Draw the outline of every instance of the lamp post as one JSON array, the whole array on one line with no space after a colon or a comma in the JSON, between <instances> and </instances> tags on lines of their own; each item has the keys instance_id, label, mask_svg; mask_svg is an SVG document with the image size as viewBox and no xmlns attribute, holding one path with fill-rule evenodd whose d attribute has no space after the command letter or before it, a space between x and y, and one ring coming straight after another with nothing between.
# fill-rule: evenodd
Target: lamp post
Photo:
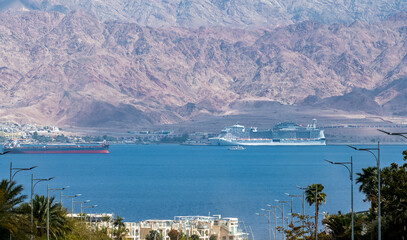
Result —
<instances>
[{"instance_id":1,"label":"lamp post","mask_svg":"<svg viewBox=\"0 0 407 240\"><path fill-rule=\"evenodd\" d=\"M12 182L14 177L18 172L23 171L28 171L33 169L37 167L38 166L34 166L29 168L13 168L12 166L12 162L10 162L10 185L11 183ZM8 153L10 151L5 151L7 152L0 153L0 155L3 155ZM17 170L16 171L13 175L12 172L13 170ZM12 236L10 231L10 240L12 239Z\"/></svg>"},{"instance_id":2,"label":"lamp post","mask_svg":"<svg viewBox=\"0 0 407 240\"><path fill-rule=\"evenodd\" d=\"M71 186L66 186L62 188L50 189L51 190L55 191L53 192L57 191L61 191L60 194L60 199L61 209L63 206L63 196L62 191L70 187Z\"/></svg>"},{"instance_id":3,"label":"lamp post","mask_svg":"<svg viewBox=\"0 0 407 240\"><path fill-rule=\"evenodd\" d=\"M304 199L304 194L303 194L302 198L303 196L302 200L300 197L302 196L298 195L295 195L287 193L284 194L290 197L291 197L291 201L293 198L297 198L301 201L302 207L302 214L305 215Z\"/></svg>"},{"instance_id":4,"label":"lamp post","mask_svg":"<svg viewBox=\"0 0 407 240\"><path fill-rule=\"evenodd\" d=\"M315 187L315 188L315 193L311 191L312 190L314 190L314 189L310 188L304 188L299 186L295 186L298 188L304 190L304 192L305 194L305 191L310 190L311 193L314 195L315 203L315 239L317 240L318 238L318 222L317 218L318 220L317 211L317 203L318 205L317 198L317 187Z\"/></svg>"},{"instance_id":5,"label":"lamp post","mask_svg":"<svg viewBox=\"0 0 407 240\"><path fill-rule=\"evenodd\" d=\"M277 202L282 204L281 210L282 208L282 224L283 236L283 240L285 239L284 228L284 203L288 204L288 201L286 201L274 200Z\"/></svg>"},{"instance_id":6,"label":"lamp post","mask_svg":"<svg viewBox=\"0 0 407 240\"><path fill-rule=\"evenodd\" d=\"M271 240L271 217L270 219L271 215L270 217L271 210L264 209L260 209L263 211L268 212L268 217L269 231L269 239Z\"/></svg>"},{"instance_id":7,"label":"lamp post","mask_svg":"<svg viewBox=\"0 0 407 240\"><path fill-rule=\"evenodd\" d=\"M269 204L266 205L269 207L274 208L274 212L275 224L274 239L276 240L277 238L277 214L276 209L280 207L276 206L273 206Z\"/></svg>"},{"instance_id":8,"label":"lamp post","mask_svg":"<svg viewBox=\"0 0 407 240\"><path fill-rule=\"evenodd\" d=\"M287 216L283 219L285 220L287 225L289 224L289 217Z\"/></svg>"},{"instance_id":9,"label":"lamp post","mask_svg":"<svg viewBox=\"0 0 407 240\"><path fill-rule=\"evenodd\" d=\"M264 216L268 219L269 233L269 240L271 240L271 227L270 218L270 214L271 210L260 209L263 211L264 211L268 212L267 216L266 214L255 213L257 214L255 215Z\"/></svg>"},{"instance_id":10,"label":"lamp post","mask_svg":"<svg viewBox=\"0 0 407 240\"><path fill-rule=\"evenodd\" d=\"M404 135L407 135L407 133L394 133L388 132L380 129L376 129L379 131L388 135L400 136L406 139L407 139L407 136Z\"/></svg>"},{"instance_id":11,"label":"lamp post","mask_svg":"<svg viewBox=\"0 0 407 240\"><path fill-rule=\"evenodd\" d=\"M96 207L99 205L93 205L91 206L84 206L84 208L87 208L91 209ZM91 215L92 213L90 209L89 223L91 223L91 217L92 219Z\"/></svg>"},{"instance_id":12,"label":"lamp post","mask_svg":"<svg viewBox=\"0 0 407 240\"><path fill-rule=\"evenodd\" d=\"M12 182L14 177L18 172L22 171L26 171L31 170L39 166L35 166L28 168L13 168L12 166L12 162L10 162L10 182ZM16 171L13 175L12 172L13 170L17 170Z\"/></svg>"},{"instance_id":13,"label":"lamp post","mask_svg":"<svg viewBox=\"0 0 407 240\"><path fill-rule=\"evenodd\" d=\"M73 214L73 198L75 198L80 196L83 194L77 194L70 196L66 196L62 195L60 196L64 198L71 198L71 214ZM63 204L62 202L62 198L61 199L61 205ZM73 218L73 215L72 216Z\"/></svg>"},{"instance_id":14,"label":"lamp post","mask_svg":"<svg viewBox=\"0 0 407 240\"><path fill-rule=\"evenodd\" d=\"M293 208L292 206L293 202L293 198L297 198L301 201L302 207L302 214L305 218L305 208L304 204L306 203L304 201L305 195L303 191L303 195L302 198L303 196L302 200L300 197L302 196L298 195L295 195L287 193L284 194L290 197L291 197L291 215L292 217L291 222L293 222ZM305 219L303 219L303 228L305 228Z\"/></svg>"},{"instance_id":15,"label":"lamp post","mask_svg":"<svg viewBox=\"0 0 407 240\"><path fill-rule=\"evenodd\" d=\"M62 195L62 191L66 189L67 188L69 188L69 186L68 186L61 188L51 188L50 190L49 185L48 183L47 186L47 240L49 240L49 234L50 236L49 229L50 231L49 226L49 212L50 208L49 197L49 191L51 190L53 192L57 191L61 191L61 195ZM62 197L61 198L62 200Z\"/></svg>"},{"instance_id":16,"label":"lamp post","mask_svg":"<svg viewBox=\"0 0 407 240\"><path fill-rule=\"evenodd\" d=\"M289 197L291 198L290 204L291 216L291 224L293 221L293 197Z\"/></svg>"},{"instance_id":17,"label":"lamp post","mask_svg":"<svg viewBox=\"0 0 407 240\"><path fill-rule=\"evenodd\" d=\"M32 240L33 238L33 198L35 186L40 182L45 181L49 181L56 177L52 177L47 179L34 179L33 174L31 174L31 200L30 198L31 206L31 232L30 239ZM34 182L35 180L35 184Z\"/></svg>"},{"instance_id":18,"label":"lamp post","mask_svg":"<svg viewBox=\"0 0 407 240\"><path fill-rule=\"evenodd\" d=\"M378 187L378 240L381 240L381 181L380 174L381 176L380 163L380 142L378 142L377 148L357 148L353 146L349 145L346 145L349 147L355 150L360 151L365 151L371 153L374 157L376 161L377 165L377 169ZM373 151L377 151L377 155L374 154ZM404 137L405 136L401 135L399 136L403 136Z\"/></svg>"},{"instance_id":19,"label":"lamp post","mask_svg":"<svg viewBox=\"0 0 407 240\"><path fill-rule=\"evenodd\" d=\"M112 220L111 218L112 222L111 220L112 224L112 232L111 236L112 240L114 239L114 212L112 215ZM189 240L189 234L187 234L187 239Z\"/></svg>"},{"instance_id":20,"label":"lamp post","mask_svg":"<svg viewBox=\"0 0 407 240\"><path fill-rule=\"evenodd\" d=\"M80 203L81 207L81 211L80 216L82 217L80 217L82 220L83 208L83 203L87 203L91 201L90 200L86 200L84 201L79 201L75 202L75 201L72 203Z\"/></svg>"},{"instance_id":21,"label":"lamp post","mask_svg":"<svg viewBox=\"0 0 407 240\"><path fill-rule=\"evenodd\" d=\"M324 160L332 164L345 166L344 167L349 171L350 176L351 188L351 235L351 239L354 240L354 222L353 205L353 159L351 156L351 161L349 162L333 162L328 160ZM350 170L349 167L346 165L350 165L351 166Z\"/></svg>"}]
</instances>

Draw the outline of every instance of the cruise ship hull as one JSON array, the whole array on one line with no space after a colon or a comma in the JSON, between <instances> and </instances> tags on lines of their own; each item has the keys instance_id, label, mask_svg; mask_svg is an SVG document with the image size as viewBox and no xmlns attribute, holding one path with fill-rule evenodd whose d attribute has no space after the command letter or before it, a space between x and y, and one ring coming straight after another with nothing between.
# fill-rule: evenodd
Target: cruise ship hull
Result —
<instances>
[{"instance_id":1,"label":"cruise ship hull","mask_svg":"<svg viewBox=\"0 0 407 240\"><path fill-rule=\"evenodd\" d=\"M213 138L209 139L212 145L223 146L235 146L239 145L244 146L321 146L326 145L326 141L324 139L310 140L309 139L305 140L297 139L299 140L291 139L281 140L277 141L272 139L261 139L263 140L255 139L230 139L217 138Z\"/></svg>"}]
</instances>

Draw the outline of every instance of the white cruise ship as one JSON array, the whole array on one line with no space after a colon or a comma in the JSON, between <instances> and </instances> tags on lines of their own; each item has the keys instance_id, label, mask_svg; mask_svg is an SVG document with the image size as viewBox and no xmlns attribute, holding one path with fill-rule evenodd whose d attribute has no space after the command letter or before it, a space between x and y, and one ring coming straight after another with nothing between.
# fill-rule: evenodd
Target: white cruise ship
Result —
<instances>
[{"instance_id":1,"label":"white cruise ship","mask_svg":"<svg viewBox=\"0 0 407 240\"><path fill-rule=\"evenodd\" d=\"M316 127L316 119L314 119L312 124L306 126L301 126L292 122L285 122L277 124L273 129L265 130L259 130L254 127L247 129L242 125L234 125L229 127L225 127L221 132L219 136L209 139L212 145L231 146L239 145L246 146L272 146L291 145L295 146L300 145L326 145L326 141L323 130Z\"/></svg>"}]
</instances>

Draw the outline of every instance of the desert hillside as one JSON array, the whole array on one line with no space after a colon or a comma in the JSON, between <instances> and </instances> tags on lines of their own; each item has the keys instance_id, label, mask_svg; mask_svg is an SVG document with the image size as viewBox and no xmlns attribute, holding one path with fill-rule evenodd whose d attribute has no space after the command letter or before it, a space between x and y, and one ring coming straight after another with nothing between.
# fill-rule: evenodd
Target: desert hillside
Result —
<instances>
[{"instance_id":1,"label":"desert hillside","mask_svg":"<svg viewBox=\"0 0 407 240\"><path fill-rule=\"evenodd\" d=\"M362 22L326 24L315 21L306 21L279 27L233 28L220 26L192 27L153 27L115 20L104 21L82 10L66 13L31 10L21 12L11 11L0 13L0 94L1 98L0 113L2 119L56 124L60 126L138 126L179 123L201 115L221 116L241 112L240 102L276 102L286 105L304 106L319 109L336 109L385 116L407 116L407 78L407 14L400 12L381 21L372 23Z\"/></svg>"}]
</instances>

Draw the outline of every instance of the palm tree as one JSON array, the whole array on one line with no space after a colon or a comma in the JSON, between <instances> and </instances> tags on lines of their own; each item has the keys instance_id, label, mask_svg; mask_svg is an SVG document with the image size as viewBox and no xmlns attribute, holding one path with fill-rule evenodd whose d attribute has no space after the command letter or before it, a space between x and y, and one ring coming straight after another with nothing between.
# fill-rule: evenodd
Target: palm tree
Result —
<instances>
[{"instance_id":1,"label":"palm tree","mask_svg":"<svg viewBox=\"0 0 407 240\"><path fill-rule=\"evenodd\" d=\"M339 212L335 215L330 215L325 218L322 222L327 230L332 239L339 240L344 240L351 239L351 215L350 213L343 215ZM363 230L365 229L368 222L366 213L358 213L354 215L355 219L355 238L358 239L362 238L363 234Z\"/></svg>"},{"instance_id":2,"label":"palm tree","mask_svg":"<svg viewBox=\"0 0 407 240\"><path fill-rule=\"evenodd\" d=\"M356 183L360 183L359 191L364 193L366 195L366 199L363 200L365 201L369 201L371 204L372 213L377 208L378 192L377 167L370 167L362 169L363 173L357 173Z\"/></svg>"},{"instance_id":3,"label":"palm tree","mask_svg":"<svg viewBox=\"0 0 407 240\"><path fill-rule=\"evenodd\" d=\"M169 235L170 240L178 240L180 235L180 234L177 230L173 229L172 230L168 232L168 237Z\"/></svg>"},{"instance_id":4,"label":"palm tree","mask_svg":"<svg viewBox=\"0 0 407 240\"><path fill-rule=\"evenodd\" d=\"M199 236L197 234L193 234L191 237L191 240L199 240Z\"/></svg>"},{"instance_id":5,"label":"palm tree","mask_svg":"<svg viewBox=\"0 0 407 240\"><path fill-rule=\"evenodd\" d=\"M151 230L148 235L146 235L145 239L148 240L162 240L163 238L162 234L155 230Z\"/></svg>"},{"instance_id":6,"label":"palm tree","mask_svg":"<svg viewBox=\"0 0 407 240\"><path fill-rule=\"evenodd\" d=\"M54 239L60 238L68 233L72 230L72 222L70 222L67 216L66 208L62 208L60 204L54 202L54 197L50 197L49 202L49 219L50 233L50 237ZM34 226L37 226L35 234L40 237L46 234L47 210L47 197L43 196L35 195L33 199L33 208ZM31 208L29 203L25 203L21 205L21 212L29 213Z\"/></svg>"},{"instance_id":7,"label":"palm tree","mask_svg":"<svg viewBox=\"0 0 407 240\"><path fill-rule=\"evenodd\" d=\"M119 240L123 239L127 233L127 230L124 223L123 222L124 219L122 217L118 216L114 220L113 224L115 227L114 235L116 235L116 239Z\"/></svg>"},{"instance_id":8,"label":"palm tree","mask_svg":"<svg viewBox=\"0 0 407 240\"><path fill-rule=\"evenodd\" d=\"M323 203L321 202L326 203L326 194L322 192L324 188L325 187L321 184L313 184L308 186L305 192L306 196L306 200L309 204L311 206L316 203L315 210L315 229L316 235L318 232L318 224L319 206Z\"/></svg>"},{"instance_id":9,"label":"palm tree","mask_svg":"<svg viewBox=\"0 0 407 240\"><path fill-rule=\"evenodd\" d=\"M338 215L331 215L326 217L322 222L329 231L329 235L333 237L333 239L338 240L343 240L350 239L351 237L351 216L343 215L339 213Z\"/></svg>"},{"instance_id":10,"label":"palm tree","mask_svg":"<svg viewBox=\"0 0 407 240\"><path fill-rule=\"evenodd\" d=\"M5 179L0 182L0 239L4 239L8 238L10 234L15 235L19 231L21 226L25 226L29 225L26 222L27 218L22 214L18 210L18 205L22 203L27 196L25 195L20 195L23 190L22 185L16 185L16 182L13 181L11 182Z\"/></svg>"}]
</instances>

